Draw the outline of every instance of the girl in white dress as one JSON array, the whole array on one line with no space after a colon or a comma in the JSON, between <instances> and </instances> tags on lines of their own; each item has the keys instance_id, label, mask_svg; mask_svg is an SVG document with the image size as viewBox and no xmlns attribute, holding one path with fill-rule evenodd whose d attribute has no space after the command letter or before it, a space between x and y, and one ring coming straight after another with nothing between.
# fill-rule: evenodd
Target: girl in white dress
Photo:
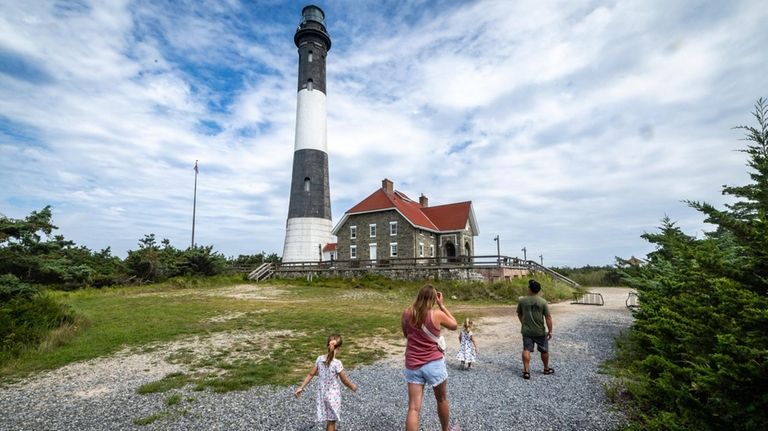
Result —
<instances>
[{"instance_id":1,"label":"girl in white dress","mask_svg":"<svg viewBox=\"0 0 768 431\"><path fill-rule=\"evenodd\" d=\"M319 375L319 382L317 394L317 421L326 422L326 431L336 431L336 422L340 419L341 401L341 393L340 382L356 393L357 385L351 382L343 368L342 362L335 357L343 343L340 335L335 334L328 337L327 342L328 353L317 358L313 367L300 386L294 393L297 398L315 375Z\"/></svg>"},{"instance_id":2,"label":"girl in white dress","mask_svg":"<svg viewBox=\"0 0 768 431\"><path fill-rule=\"evenodd\" d=\"M461 361L461 369L465 369L465 362L466 364L466 369L469 370L473 362L477 361L477 348L474 335L472 331L474 328L474 322L467 317L464 322L463 328L459 335L459 340L460 344L458 353L457 354L457 359Z\"/></svg>"}]
</instances>

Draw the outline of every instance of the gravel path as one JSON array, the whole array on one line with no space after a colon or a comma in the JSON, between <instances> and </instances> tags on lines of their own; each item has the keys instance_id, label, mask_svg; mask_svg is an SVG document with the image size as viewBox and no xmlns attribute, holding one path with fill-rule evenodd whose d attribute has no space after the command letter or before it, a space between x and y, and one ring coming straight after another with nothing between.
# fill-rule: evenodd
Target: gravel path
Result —
<instances>
[{"instance_id":1,"label":"gravel path","mask_svg":"<svg viewBox=\"0 0 768 431\"><path fill-rule=\"evenodd\" d=\"M158 379L175 369L149 355L135 355L108 367L100 360L71 365L0 390L0 430L320 430L324 427L314 420L314 383L299 400L293 399L291 388L256 387L248 391L217 394L207 391L175 390L161 394L137 395L135 389L141 384ZM631 314L624 308L627 289L590 289L604 294L606 306L600 307L557 304L552 306L555 323L555 337L551 342L551 364L557 371L552 375L542 375L538 354L534 355L531 380L521 379L521 338L512 307L501 340L483 340L482 320L478 329L480 360L471 371L460 371L454 358L455 348L447 355L452 423L458 423L465 430L506 430L523 428L545 430L613 430L623 422L623 416L611 408L604 394L603 384L610 379L598 372L599 364L612 355L614 336L631 323ZM402 430L407 404L406 388L399 363L382 362L347 371L360 388L356 395L344 389L341 430ZM422 414L423 430L439 430L433 394L427 389ZM133 420L161 412L166 415L148 425L136 426ZM171 394L181 394L181 402L168 408L164 402Z\"/></svg>"}]
</instances>

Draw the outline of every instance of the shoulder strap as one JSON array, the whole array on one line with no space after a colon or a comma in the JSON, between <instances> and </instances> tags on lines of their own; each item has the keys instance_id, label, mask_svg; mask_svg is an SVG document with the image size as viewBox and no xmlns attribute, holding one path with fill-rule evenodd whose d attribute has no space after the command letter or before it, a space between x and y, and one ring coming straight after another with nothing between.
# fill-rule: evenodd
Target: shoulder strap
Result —
<instances>
[{"instance_id":1,"label":"shoulder strap","mask_svg":"<svg viewBox=\"0 0 768 431\"><path fill-rule=\"evenodd\" d=\"M433 342L437 343L439 338L439 337L436 336L430 331L428 329L423 323L421 327L422 330Z\"/></svg>"}]
</instances>

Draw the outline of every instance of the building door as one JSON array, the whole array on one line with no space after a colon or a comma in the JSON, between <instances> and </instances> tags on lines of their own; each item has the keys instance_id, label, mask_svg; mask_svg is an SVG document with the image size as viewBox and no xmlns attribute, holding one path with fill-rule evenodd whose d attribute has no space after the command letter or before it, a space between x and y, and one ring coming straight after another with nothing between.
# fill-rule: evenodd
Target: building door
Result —
<instances>
[{"instance_id":1,"label":"building door","mask_svg":"<svg viewBox=\"0 0 768 431\"><path fill-rule=\"evenodd\" d=\"M451 242L446 242L445 245L445 256L447 257L447 261L450 262L455 262L456 260L456 252L455 245Z\"/></svg>"},{"instance_id":2,"label":"building door","mask_svg":"<svg viewBox=\"0 0 768 431\"><path fill-rule=\"evenodd\" d=\"M369 259L373 261L375 261L377 258L377 244L369 244Z\"/></svg>"}]
</instances>

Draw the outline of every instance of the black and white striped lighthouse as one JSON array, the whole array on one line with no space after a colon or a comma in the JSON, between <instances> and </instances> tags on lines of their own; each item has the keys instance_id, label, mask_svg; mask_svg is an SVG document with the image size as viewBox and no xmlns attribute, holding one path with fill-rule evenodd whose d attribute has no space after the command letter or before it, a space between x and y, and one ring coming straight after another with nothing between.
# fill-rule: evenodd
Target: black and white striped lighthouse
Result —
<instances>
[{"instance_id":1,"label":"black and white striped lighthouse","mask_svg":"<svg viewBox=\"0 0 768 431\"><path fill-rule=\"evenodd\" d=\"M309 5L302 9L302 20L294 36L294 41L298 49L299 58L298 79L298 96L294 153L288 217L286 227L286 234L282 258L283 262L318 261L321 257L321 248L332 240L332 233L326 124L326 55L331 47L331 40L324 23L325 13L317 6Z\"/></svg>"}]
</instances>

